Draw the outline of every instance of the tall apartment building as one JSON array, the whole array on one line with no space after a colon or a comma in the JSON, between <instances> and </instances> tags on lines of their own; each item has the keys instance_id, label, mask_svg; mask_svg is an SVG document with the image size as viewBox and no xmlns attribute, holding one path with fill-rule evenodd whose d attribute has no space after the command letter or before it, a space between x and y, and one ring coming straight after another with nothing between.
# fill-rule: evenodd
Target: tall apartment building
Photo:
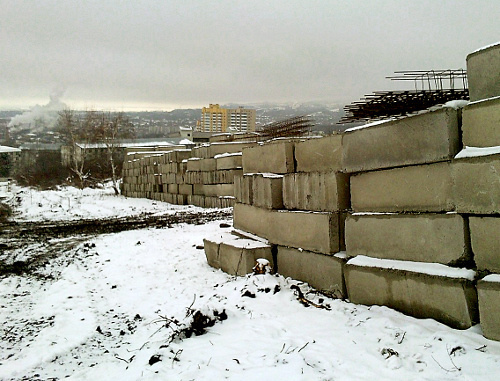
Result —
<instances>
[{"instance_id":1,"label":"tall apartment building","mask_svg":"<svg viewBox=\"0 0 500 381\"><path fill-rule=\"evenodd\" d=\"M200 123L197 126L197 131L204 132L238 132L255 131L256 111L253 109L246 109L242 107L231 109L222 108L217 104L210 104L209 107L203 107Z\"/></svg>"}]
</instances>

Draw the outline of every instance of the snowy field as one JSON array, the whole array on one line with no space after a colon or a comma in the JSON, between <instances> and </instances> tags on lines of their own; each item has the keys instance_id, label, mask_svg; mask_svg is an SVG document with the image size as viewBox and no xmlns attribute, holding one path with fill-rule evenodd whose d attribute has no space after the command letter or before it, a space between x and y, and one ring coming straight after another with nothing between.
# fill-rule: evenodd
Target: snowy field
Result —
<instances>
[{"instance_id":1,"label":"snowy field","mask_svg":"<svg viewBox=\"0 0 500 381\"><path fill-rule=\"evenodd\" d=\"M2 323L0 351L0 380L7 380L369 380L498 380L500 373L500 343L484 339L479 326L463 331L455 330L429 319L415 319L386 308L360 306L318 295L305 284L277 275L254 275L236 278L208 266L201 246L205 236L231 229L219 227L226 220L197 225L178 224L171 228L134 230L92 237L58 257L34 274L0 276L0 319ZM143 199L126 199L107 190L78 190L67 188L52 192L40 192L24 188L0 189L16 206L16 220L54 220L163 213L186 208ZM298 285L307 298L326 308L306 307L298 301L292 285ZM216 323L203 330L203 322Z\"/></svg>"}]
</instances>

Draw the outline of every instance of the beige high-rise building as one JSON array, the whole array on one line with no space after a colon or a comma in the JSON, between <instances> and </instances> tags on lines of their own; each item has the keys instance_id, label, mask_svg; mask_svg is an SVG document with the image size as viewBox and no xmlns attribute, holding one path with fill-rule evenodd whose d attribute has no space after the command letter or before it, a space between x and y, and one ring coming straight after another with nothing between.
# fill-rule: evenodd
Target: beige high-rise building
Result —
<instances>
[{"instance_id":1,"label":"beige high-rise building","mask_svg":"<svg viewBox=\"0 0 500 381\"><path fill-rule=\"evenodd\" d=\"M204 132L238 132L255 131L256 111L253 109L248 109L241 107L234 109L221 108L218 104L210 104L209 107L203 107L200 123L197 126L197 131Z\"/></svg>"}]
</instances>

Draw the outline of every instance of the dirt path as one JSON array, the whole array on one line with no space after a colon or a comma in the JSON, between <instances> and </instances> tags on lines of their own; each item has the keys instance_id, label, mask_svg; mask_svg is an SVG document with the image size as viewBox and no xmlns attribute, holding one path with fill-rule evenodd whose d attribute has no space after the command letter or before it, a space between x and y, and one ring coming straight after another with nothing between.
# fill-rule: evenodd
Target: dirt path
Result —
<instances>
[{"instance_id":1,"label":"dirt path","mask_svg":"<svg viewBox=\"0 0 500 381\"><path fill-rule=\"evenodd\" d=\"M36 270L48 264L51 259L58 257L85 241L91 236L152 227L157 228L171 227L175 224L185 223L190 224L203 224L209 221L230 218L232 214L230 210L217 210L198 213L180 211L173 214L157 215L144 214L137 216L115 218L93 219L70 221L15 222L9 221L0 223L0 276L13 274L18 275L29 273L36 275Z\"/></svg>"}]
</instances>

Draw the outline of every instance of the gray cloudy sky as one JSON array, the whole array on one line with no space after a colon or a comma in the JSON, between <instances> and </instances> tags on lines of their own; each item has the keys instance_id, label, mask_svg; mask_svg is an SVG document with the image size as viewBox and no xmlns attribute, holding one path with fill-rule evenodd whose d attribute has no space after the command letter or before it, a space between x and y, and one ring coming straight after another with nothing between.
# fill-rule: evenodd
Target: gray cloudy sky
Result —
<instances>
[{"instance_id":1,"label":"gray cloudy sky","mask_svg":"<svg viewBox=\"0 0 500 381\"><path fill-rule=\"evenodd\" d=\"M289 102L319 100L343 103L354 101L372 91L393 88L393 83L383 78L397 70L464 68L467 53L500 40L500 0L245 0L198 0L136 0L100 0L96 1L62 0L27 1L0 0L0 108L25 107L48 103L50 94L73 108L160 109L207 105L211 103Z\"/></svg>"}]
</instances>

